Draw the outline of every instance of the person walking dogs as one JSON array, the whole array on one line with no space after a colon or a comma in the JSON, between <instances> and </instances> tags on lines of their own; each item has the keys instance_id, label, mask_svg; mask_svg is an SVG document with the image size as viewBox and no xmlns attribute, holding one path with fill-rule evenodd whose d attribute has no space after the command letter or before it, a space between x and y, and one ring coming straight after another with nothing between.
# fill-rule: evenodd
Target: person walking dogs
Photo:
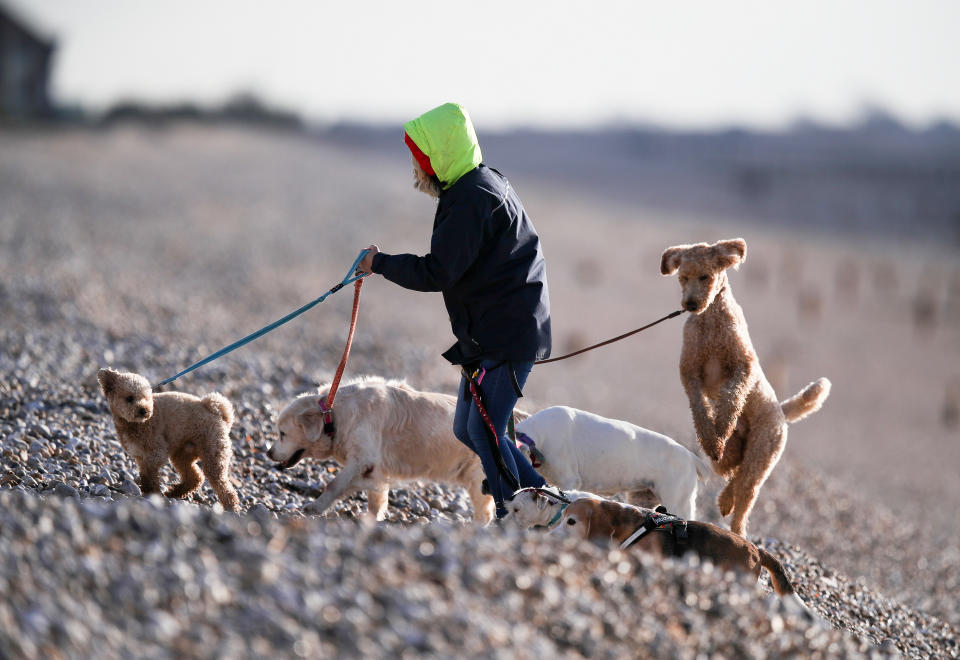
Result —
<instances>
[{"instance_id":1,"label":"person walking dogs","mask_svg":"<svg viewBox=\"0 0 960 660\"><path fill-rule=\"evenodd\" d=\"M412 154L416 188L438 199L429 253L424 256L383 253L373 244L359 266L363 272L376 273L405 288L418 291L441 291L457 342L441 355L463 369L453 431L456 437L480 457L499 520L507 513L503 502L517 488L545 486L545 482L506 434L508 420L535 361L549 356L551 348L549 300L544 257L537 232L509 181L498 171L483 164L480 146L466 108L449 102L431 110L404 125L404 139ZM471 398L469 377L481 378L479 386L490 421L496 430L498 442L492 442L487 423ZM501 460L493 453L499 449Z\"/></svg>"}]
</instances>

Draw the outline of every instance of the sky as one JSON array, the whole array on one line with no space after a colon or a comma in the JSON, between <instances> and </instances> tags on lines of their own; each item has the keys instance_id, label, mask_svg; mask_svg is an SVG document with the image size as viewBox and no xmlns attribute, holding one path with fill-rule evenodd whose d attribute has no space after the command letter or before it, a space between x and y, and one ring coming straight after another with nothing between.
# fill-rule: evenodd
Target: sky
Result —
<instances>
[{"instance_id":1,"label":"sky","mask_svg":"<svg viewBox=\"0 0 960 660\"><path fill-rule=\"evenodd\" d=\"M960 3L953 0L695 1L688 2L523 0L445 1L279 0L1 0L59 43L52 82L55 99L100 110L121 99L218 103L239 91L250 91L319 123L345 120L402 122L448 100L465 104L478 126L559 128L645 122L682 130L736 125L765 129L786 127L799 118L841 125L861 118L866 108L881 108L917 128L943 118L960 124Z\"/></svg>"}]
</instances>

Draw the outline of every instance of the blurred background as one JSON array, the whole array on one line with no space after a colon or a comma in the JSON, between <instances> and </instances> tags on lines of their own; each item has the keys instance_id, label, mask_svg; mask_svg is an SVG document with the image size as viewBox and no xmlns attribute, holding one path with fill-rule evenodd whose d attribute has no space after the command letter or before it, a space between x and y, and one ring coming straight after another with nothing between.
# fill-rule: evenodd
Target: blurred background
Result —
<instances>
[{"instance_id":1,"label":"blurred background","mask_svg":"<svg viewBox=\"0 0 960 660\"><path fill-rule=\"evenodd\" d=\"M401 123L447 100L470 109L487 163L508 175L541 233L548 260L556 354L641 326L679 306L679 286L659 273L659 255L669 245L744 236L749 246L746 264L730 278L767 376L783 398L821 375L834 381L833 393L821 412L793 428L784 460L835 480L841 490L897 511L914 511L955 534L960 493L960 92L959 4L947 1L847 3L450 2L168 2L85 0L0 0L0 295L8 337L39 331L58 349L33 361L35 387L57 388L67 373L90 382L102 362L142 372L155 381L321 294L369 241L389 252L426 252L434 202L412 190L409 155L402 142ZM529 408L566 403L646 426L696 446L678 370L681 321L672 321L622 344L534 372L524 402ZM374 278L366 288L351 370L408 378L416 388L453 390L458 376L438 355L452 342L440 297L409 292ZM331 376L342 346L350 300L345 296L222 362L245 367L238 381L214 366L182 384L187 389L215 386L235 395L257 378L271 381L256 393L266 417L253 442L264 445L272 429L268 415L296 393Z\"/></svg>"}]
</instances>

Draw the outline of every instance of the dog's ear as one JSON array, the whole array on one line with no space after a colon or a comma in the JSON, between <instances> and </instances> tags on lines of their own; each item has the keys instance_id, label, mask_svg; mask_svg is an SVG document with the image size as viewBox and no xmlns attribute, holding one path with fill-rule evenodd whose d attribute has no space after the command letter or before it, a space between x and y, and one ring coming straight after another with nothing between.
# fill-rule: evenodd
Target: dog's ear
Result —
<instances>
[{"instance_id":1,"label":"dog's ear","mask_svg":"<svg viewBox=\"0 0 960 660\"><path fill-rule=\"evenodd\" d=\"M661 257L661 263L660 268L662 275L668 276L674 274L679 267L681 258L683 254L690 246L686 245L679 245L667 248L663 253Z\"/></svg>"},{"instance_id":2,"label":"dog's ear","mask_svg":"<svg viewBox=\"0 0 960 660\"><path fill-rule=\"evenodd\" d=\"M741 238L719 241L714 247L716 254L715 259L719 268L723 270L731 267L738 268L740 264L745 261L747 249L746 242Z\"/></svg>"},{"instance_id":3,"label":"dog's ear","mask_svg":"<svg viewBox=\"0 0 960 660\"><path fill-rule=\"evenodd\" d=\"M105 396L109 396L114 389L119 372L113 370L108 368L101 368L98 372L98 380L102 391Z\"/></svg>"},{"instance_id":4,"label":"dog's ear","mask_svg":"<svg viewBox=\"0 0 960 660\"><path fill-rule=\"evenodd\" d=\"M584 538L589 539L593 522L594 507L591 501L590 506L586 506L586 517L584 534Z\"/></svg>"},{"instance_id":5,"label":"dog's ear","mask_svg":"<svg viewBox=\"0 0 960 660\"><path fill-rule=\"evenodd\" d=\"M294 416L294 421L301 429L305 438L312 443L317 442L322 434L324 421L323 414L315 404Z\"/></svg>"},{"instance_id":6,"label":"dog's ear","mask_svg":"<svg viewBox=\"0 0 960 660\"><path fill-rule=\"evenodd\" d=\"M549 503L546 497L541 495L537 495L533 498L535 503L538 511L541 511L547 507Z\"/></svg>"}]
</instances>

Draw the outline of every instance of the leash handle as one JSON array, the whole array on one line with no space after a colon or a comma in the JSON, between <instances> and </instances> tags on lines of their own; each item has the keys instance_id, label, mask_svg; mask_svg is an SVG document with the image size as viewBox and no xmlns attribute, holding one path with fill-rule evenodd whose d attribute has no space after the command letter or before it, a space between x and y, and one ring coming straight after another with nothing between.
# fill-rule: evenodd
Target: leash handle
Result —
<instances>
[{"instance_id":1,"label":"leash handle","mask_svg":"<svg viewBox=\"0 0 960 660\"><path fill-rule=\"evenodd\" d=\"M323 301L329 296L349 284L360 280L369 274L357 272L358 266L369 250L363 249L359 254L344 277L340 282L318 298L306 304L280 319L213 353L176 374L154 385L152 389L156 391L162 386L170 383L184 375L237 349L253 341L302 314Z\"/></svg>"}]
</instances>

